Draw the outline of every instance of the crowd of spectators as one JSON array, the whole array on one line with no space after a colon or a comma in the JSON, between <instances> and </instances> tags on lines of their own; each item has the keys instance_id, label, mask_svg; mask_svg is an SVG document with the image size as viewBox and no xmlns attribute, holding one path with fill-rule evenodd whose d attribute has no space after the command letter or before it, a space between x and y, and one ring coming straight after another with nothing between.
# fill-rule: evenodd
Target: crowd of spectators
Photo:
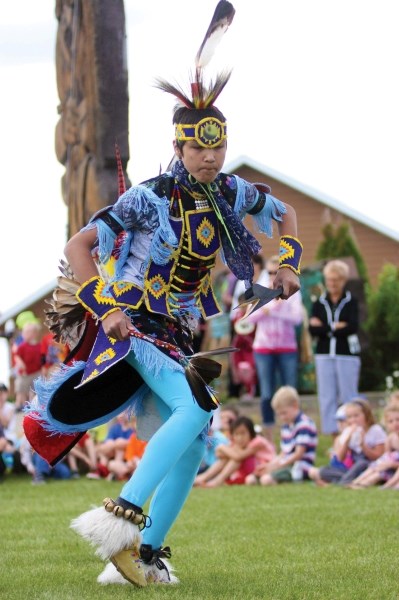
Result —
<instances>
[{"instance_id":1,"label":"crowd of spectators","mask_svg":"<svg viewBox=\"0 0 399 600\"><path fill-rule=\"evenodd\" d=\"M85 476L90 479L124 480L128 479L136 467L142 456L147 443L137 438L134 419L124 412L119 415L108 425L96 428L85 433L73 449L58 463L52 467L33 450L24 434L21 426L22 416L17 412L15 403L8 400L9 391L5 383L0 383L0 477L2 482L7 473L27 473L31 475L33 484L37 485L46 483L53 479L74 479Z\"/></svg>"},{"instance_id":2,"label":"crowd of spectators","mask_svg":"<svg viewBox=\"0 0 399 600\"><path fill-rule=\"evenodd\" d=\"M201 326L195 348L206 350L231 345L238 349L224 366L228 374L227 399L214 415L209 435L209 444L194 485L209 488L225 485L273 485L290 482L312 481L319 486L335 484L358 490L378 484L382 489L399 488L399 394L392 394L386 404L380 424L367 400L359 396L360 349L357 334L359 323L357 300L347 291L348 267L341 261L333 260L324 267L325 292L314 302L310 314L306 312L299 292L288 300L275 299L252 314L249 307L243 303L243 282L238 282L223 272L216 277L215 290L224 314ZM19 316L19 331L12 343L12 354L15 400L11 401L7 386L0 382L0 479L8 472L29 473L34 484L41 484L53 479L71 479L85 476L90 479L126 480L130 478L145 450L146 442L138 439L133 418L125 411L108 424L88 431L60 463L52 468L33 451L23 434L21 426L23 407L33 394L32 384L37 376L47 377L65 358L67 349L56 343L50 333L42 336L40 321L29 311ZM297 388L298 358L298 327L306 327L314 340L319 415L308 415L303 412ZM258 255L254 260L255 281L264 286L271 286L278 266L278 256L265 261ZM324 465L322 456L316 459L319 434L332 435L332 446ZM249 413L249 401L259 398L258 415Z\"/></svg>"}]
</instances>

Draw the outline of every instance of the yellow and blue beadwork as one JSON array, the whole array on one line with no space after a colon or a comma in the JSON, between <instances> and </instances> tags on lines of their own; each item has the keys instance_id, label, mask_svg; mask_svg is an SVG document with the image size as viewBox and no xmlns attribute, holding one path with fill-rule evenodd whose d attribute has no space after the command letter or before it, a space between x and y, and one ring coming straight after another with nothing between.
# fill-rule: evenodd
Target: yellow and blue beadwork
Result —
<instances>
[{"instance_id":1,"label":"yellow and blue beadwork","mask_svg":"<svg viewBox=\"0 0 399 600\"><path fill-rule=\"evenodd\" d=\"M189 254L197 258L206 259L215 256L220 246L219 231L218 229L217 218L213 210L208 208L185 212L185 223L188 234L188 246Z\"/></svg>"},{"instance_id":2,"label":"yellow and blue beadwork","mask_svg":"<svg viewBox=\"0 0 399 600\"><path fill-rule=\"evenodd\" d=\"M97 319L102 320L112 312L119 310L115 299L111 294L108 286L102 278L98 276L94 276L82 284L76 293L76 297L86 310L93 314Z\"/></svg>"},{"instance_id":3,"label":"yellow and blue beadwork","mask_svg":"<svg viewBox=\"0 0 399 600\"><path fill-rule=\"evenodd\" d=\"M158 300L162 295L166 293L167 289L167 285L166 282L160 274L157 274L150 279L145 282L145 287L147 291L151 294Z\"/></svg>"},{"instance_id":4,"label":"yellow and blue beadwork","mask_svg":"<svg viewBox=\"0 0 399 600\"><path fill-rule=\"evenodd\" d=\"M303 248L302 243L296 238L292 236L286 235L280 237L279 260L279 269L284 267L289 268L298 275L300 274L300 262L302 254Z\"/></svg>"},{"instance_id":5,"label":"yellow and blue beadwork","mask_svg":"<svg viewBox=\"0 0 399 600\"><path fill-rule=\"evenodd\" d=\"M196 231L197 238L207 249L211 243L215 236L215 229L210 221L205 217L204 218L198 227Z\"/></svg>"},{"instance_id":6,"label":"yellow and blue beadwork","mask_svg":"<svg viewBox=\"0 0 399 600\"><path fill-rule=\"evenodd\" d=\"M212 148L217 147L223 140L227 139L227 123L213 117L206 117L198 122L197 124L176 124L175 129L175 136L177 141L186 141L195 140L201 147Z\"/></svg>"},{"instance_id":7,"label":"yellow and blue beadwork","mask_svg":"<svg viewBox=\"0 0 399 600\"><path fill-rule=\"evenodd\" d=\"M116 355L115 349L114 351L113 348L108 348L97 356L94 361L96 365L99 365L103 363L113 359Z\"/></svg>"}]
</instances>

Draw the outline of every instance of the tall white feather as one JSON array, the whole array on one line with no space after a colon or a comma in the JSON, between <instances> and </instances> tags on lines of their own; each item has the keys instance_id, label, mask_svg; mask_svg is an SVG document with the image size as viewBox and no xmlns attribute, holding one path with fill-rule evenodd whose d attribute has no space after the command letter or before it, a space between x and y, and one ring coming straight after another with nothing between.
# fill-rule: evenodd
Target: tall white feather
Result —
<instances>
[{"instance_id":1,"label":"tall white feather","mask_svg":"<svg viewBox=\"0 0 399 600\"><path fill-rule=\"evenodd\" d=\"M234 17L235 10L232 4L226 0L220 0L217 5L213 16L203 41L196 56L195 63L197 69L201 69L208 65L214 54L216 48L219 44L225 32L226 32Z\"/></svg>"}]
</instances>

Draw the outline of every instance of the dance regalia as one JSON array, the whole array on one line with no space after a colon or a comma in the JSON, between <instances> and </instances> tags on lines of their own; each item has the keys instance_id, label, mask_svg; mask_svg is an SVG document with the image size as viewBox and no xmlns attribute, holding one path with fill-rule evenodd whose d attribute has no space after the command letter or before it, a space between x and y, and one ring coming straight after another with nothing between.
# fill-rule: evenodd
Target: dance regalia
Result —
<instances>
[{"instance_id":1,"label":"dance regalia","mask_svg":"<svg viewBox=\"0 0 399 600\"><path fill-rule=\"evenodd\" d=\"M151 403L148 387L125 359L130 352L156 377L162 367L193 374L189 359L192 354L192 333L199 317L209 318L221 312L212 288L211 270L215 263L217 252L221 250L225 261L237 277L252 282L252 256L259 251L260 245L240 221L246 213L253 214L260 230L271 236L273 219L280 220L286 207L272 196L267 186L252 184L236 176L219 174L215 182L204 191L204 187L190 178L182 163L178 161L170 172L163 174L125 192L114 205L97 213L85 228L97 228L98 247L97 254L102 272L109 280L106 284L93 277L94 294L101 308L116 305L128 314L137 332L129 340L117 341L107 337L100 323L96 325L96 339L86 360L72 361L49 380L39 380L36 384L37 398L32 406L31 415L48 434L76 434L106 422L128 407L138 415L139 424L149 437L158 424L153 410L146 411L146 402ZM196 399L206 411L217 407L216 400L209 386L203 385ZM90 287L90 282L80 294L82 305ZM98 316L87 306L95 320ZM153 426L145 422L146 418L153 421ZM38 452L44 452L41 443ZM57 438L49 441L57 444ZM50 462L56 462L52 455Z\"/></svg>"},{"instance_id":2,"label":"dance regalia","mask_svg":"<svg viewBox=\"0 0 399 600\"><path fill-rule=\"evenodd\" d=\"M37 398L24 421L25 432L33 447L52 464L58 461L88 429L107 421L128 407L138 416L139 437L149 440L141 461L116 500L104 499L103 506L84 512L70 526L95 547L98 556L110 562L97 580L101 583L116 583L120 577L140 587L156 582L169 583L177 582L169 566L170 547L163 547L164 540L188 497L205 452L204 434L218 402L209 384L220 372L220 366L208 357L192 354L192 333L199 317L209 318L221 312L212 289L211 270L219 250L225 263L237 278L246 282L249 300L258 308L274 297L283 293L283 288L269 290L253 283L252 257L260 252L261 246L241 222L247 212L255 217L260 231L272 236L272 220L280 221L287 208L272 196L267 185L250 183L234 175L219 174L210 184L197 181L185 170L185 144L199 150L198 160L218 164L213 153L221 151L224 158L227 135L227 120L214 104L229 79L230 73L220 73L209 85L204 82L203 69L208 63L218 42L233 20L235 9L228 0L220 0L196 57L189 96L179 87L160 79L155 86L175 96L179 103L172 116L175 127L175 154L183 158L168 172L127 190L114 205L97 213L86 227L96 229L97 241L94 258L99 268L99 275L91 278L92 264L80 271L91 277L80 286L67 285L87 313L79 328L69 322L55 310L51 316L60 333L79 332L67 364L49 380L36 382ZM280 267L287 267L298 274L301 244L296 238L286 234L280 238ZM88 235L69 241L71 267L77 267L77 247L89 259ZM106 334L101 323L114 312L120 313L107 320L106 331L129 331L130 337L119 342ZM143 507L151 497L148 515L144 515Z\"/></svg>"}]
</instances>

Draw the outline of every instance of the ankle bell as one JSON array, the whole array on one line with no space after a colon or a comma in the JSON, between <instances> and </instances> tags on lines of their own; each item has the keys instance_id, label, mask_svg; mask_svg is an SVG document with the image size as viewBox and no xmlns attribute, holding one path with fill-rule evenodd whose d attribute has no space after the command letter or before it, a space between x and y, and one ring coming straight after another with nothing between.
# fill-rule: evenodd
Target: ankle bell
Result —
<instances>
[{"instance_id":1,"label":"ankle bell","mask_svg":"<svg viewBox=\"0 0 399 600\"><path fill-rule=\"evenodd\" d=\"M143 514L141 508L131 504L119 498L115 501L110 498L105 498L103 501L103 505L106 511L110 513L113 513L116 517L123 518L128 521L130 521L136 525L141 528L149 527L151 523L147 523L149 517ZM130 509L130 506L135 507Z\"/></svg>"}]
</instances>

